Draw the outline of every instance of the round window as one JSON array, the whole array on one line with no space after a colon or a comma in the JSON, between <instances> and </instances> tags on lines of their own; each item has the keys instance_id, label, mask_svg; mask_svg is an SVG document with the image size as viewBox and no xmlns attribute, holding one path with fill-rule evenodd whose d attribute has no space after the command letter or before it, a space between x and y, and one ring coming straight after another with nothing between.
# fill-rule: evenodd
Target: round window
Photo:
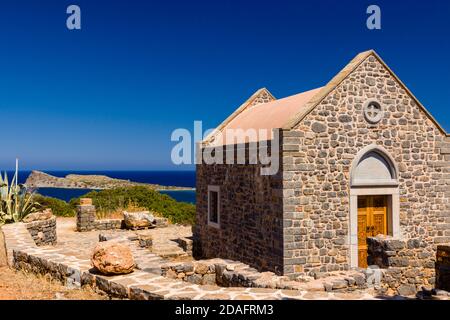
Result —
<instances>
[{"instance_id":1,"label":"round window","mask_svg":"<svg viewBox=\"0 0 450 320\"><path fill-rule=\"evenodd\" d=\"M371 101L373 100L366 102L363 109L364 115L367 121L373 124L377 123L382 119L383 115L383 111L381 105L376 101Z\"/></svg>"}]
</instances>

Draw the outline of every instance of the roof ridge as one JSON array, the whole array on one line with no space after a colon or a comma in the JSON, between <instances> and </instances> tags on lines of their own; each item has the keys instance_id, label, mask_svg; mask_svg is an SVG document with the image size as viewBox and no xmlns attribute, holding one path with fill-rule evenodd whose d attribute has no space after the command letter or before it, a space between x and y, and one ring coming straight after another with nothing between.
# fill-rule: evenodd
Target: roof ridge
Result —
<instances>
[{"instance_id":1,"label":"roof ridge","mask_svg":"<svg viewBox=\"0 0 450 320\"><path fill-rule=\"evenodd\" d=\"M263 93L267 93L273 100L278 100L273 95L266 87L262 87L256 91L243 103L230 115L221 123L209 134L202 140L202 143L210 143L212 138L234 119L240 114L247 109L249 109L249 107L253 108L258 105L251 107L251 103L260 95Z\"/></svg>"},{"instance_id":2,"label":"roof ridge","mask_svg":"<svg viewBox=\"0 0 450 320\"><path fill-rule=\"evenodd\" d=\"M314 96L306 103L306 107L307 111L300 112L293 116L283 127L283 129L292 129L308 114L334 89L352 72L369 56L374 53L374 50L368 50L358 54L340 71Z\"/></svg>"},{"instance_id":3,"label":"roof ridge","mask_svg":"<svg viewBox=\"0 0 450 320\"><path fill-rule=\"evenodd\" d=\"M267 102L262 103L255 105L250 108L243 109L241 113L248 111L251 109L253 109L267 105L273 103L279 102L283 100L291 98L295 96L301 95L309 92L323 88L324 87L320 87L312 89L311 89L301 92L288 96L274 100ZM234 120L233 118L230 122L233 120Z\"/></svg>"}]
</instances>

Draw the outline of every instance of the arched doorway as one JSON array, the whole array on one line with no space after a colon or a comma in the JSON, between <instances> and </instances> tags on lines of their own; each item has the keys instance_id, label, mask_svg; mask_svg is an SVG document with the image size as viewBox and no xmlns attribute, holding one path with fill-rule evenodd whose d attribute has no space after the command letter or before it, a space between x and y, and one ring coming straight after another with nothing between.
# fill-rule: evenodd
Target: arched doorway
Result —
<instances>
[{"instance_id":1,"label":"arched doorway","mask_svg":"<svg viewBox=\"0 0 450 320\"><path fill-rule=\"evenodd\" d=\"M350 253L350 267L367 267L367 248L366 241L367 237L375 236L379 234L384 234L400 237L399 208L398 169L393 159L385 149L375 144L372 144L360 150L353 161L350 176L350 231L349 235Z\"/></svg>"}]
</instances>

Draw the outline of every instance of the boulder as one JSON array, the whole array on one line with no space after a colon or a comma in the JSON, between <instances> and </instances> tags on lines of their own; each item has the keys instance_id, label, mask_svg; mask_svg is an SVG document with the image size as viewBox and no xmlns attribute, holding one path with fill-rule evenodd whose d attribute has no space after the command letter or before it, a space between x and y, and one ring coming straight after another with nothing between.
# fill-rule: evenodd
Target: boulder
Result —
<instances>
[{"instance_id":1,"label":"boulder","mask_svg":"<svg viewBox=\"0 0 450 320\"><path fill-rule=\"evenodd\" d=\"M93 266L101 273L106 275L127 274L133 272L135 264L130 248L126 245L111 241L107 241L98 243L94 250L91 260Z\"/></svg>"},{"instance_id":2,"label":"boulder","mask_svg":"<svg viewBox=\"0 0 450 320\"><path fill-rule=\"evenodd\" d=\"M23 222L27 223L35 221L40 221L47 220L51 218L52 218L53 214L52 215L52 211L50 208L39 212L35 212L28 215L23 219Z\"/></svg>"},{"instance_id":3,"label":"boulder","mask_svg":"<svg viewBox=\"0 0 450 320\"><path fill-rule=\"evenodd\" d=\"M153 215L148 211L138 212L130 212L124 211L123 213L125 226L130 229L140 229L144 228L153 227L155 219Z\"/></svg>"},{"instance_id":4,"label":"boulder","mask_svg":"<svg viewBox=\"0 0 450 320\"><path fill-rule=\"evenodd\" d=\"M411 296L416 294L416 290L417 291L415 286L411 284L401 284L397 289L399 295L404 296Z\"/></svg>"}]
</instances>

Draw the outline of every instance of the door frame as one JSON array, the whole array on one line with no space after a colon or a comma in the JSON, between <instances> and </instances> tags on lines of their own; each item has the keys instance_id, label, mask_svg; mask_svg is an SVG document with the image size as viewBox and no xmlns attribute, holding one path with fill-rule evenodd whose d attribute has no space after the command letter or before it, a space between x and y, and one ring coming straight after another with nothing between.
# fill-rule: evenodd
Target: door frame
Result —
<instances>
[{"instance_id":1,"label":"door frame","mask_svg":"<svg viewBox=\"0 0 450 320\"><path fill-rule=\"evenodd\" d=\"M348 241L349 245L349 255L350 267L354 268L358 267L358 239L357 235L358 205L358 196L384 195L388 196L388 213L387 211L388 218L387 222L388 228L388 234L396 238L401 238L400 225L400 210L399 191L398 187L380 187L358 188L355 187L350 189L350 210L349 233Z\"/></svg>"}]
</instances>

